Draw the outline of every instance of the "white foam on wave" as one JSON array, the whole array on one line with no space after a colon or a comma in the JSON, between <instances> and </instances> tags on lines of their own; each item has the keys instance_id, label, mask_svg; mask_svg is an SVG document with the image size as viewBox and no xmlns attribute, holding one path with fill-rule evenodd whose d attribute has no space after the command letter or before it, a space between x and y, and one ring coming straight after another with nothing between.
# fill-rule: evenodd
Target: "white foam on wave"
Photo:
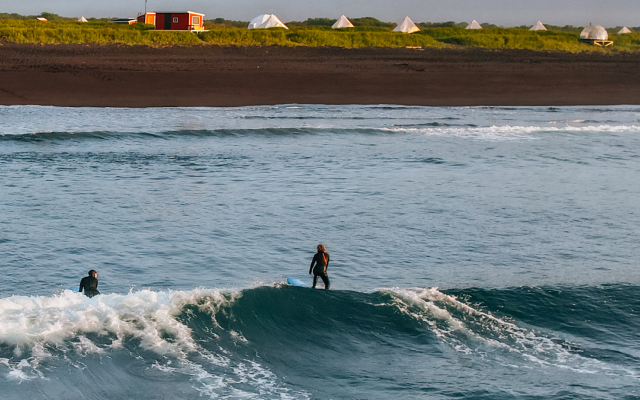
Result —
<instances>
[{"instance_id":1,"label":"white foam on wave","mask_svg":"<svg viewBox=\"0 0 640 400\"><path fill-rule=\"evenodd\" d=\"M379 128L383 131L398 133L412 133L433 136L449 136L471 138L486 140L505 140L528 139L538 139L534 134L541 133L581 132L590 133L640 133L640 125L600 125L578 126L569 125L561 127L555 126L518 126L504 125L500 126L494 125L485 127L404 127L400 126L396 127Z\"/></svg>"},{"instance_id":2,"label":"white foam on wave","mask_svg":"<svg viewBox=\"0 0 640 400\"><path fill-rule=\"evenodd\" d=\"M509 361L515 356L542 367L556 367L582 373L606 373L616 370L630 376L635 376L635 372L607 364L601 361L581 356L570 350L575 345L563 339L520 327L513 323L476 309L458 300L455 296L445 294L434 288L396 289L380 289L393 295L396 307L406 314L428 324L433 333L443 342L462 354L473 355L485 360L490 359L506 365L522 365Z\"/></svg>"},{"instance_id":3,"label":"white foam on wave","mask_svg":"<svg viewBox=\"0 0 640 400\"><path fill-rule=\"evenodd\" d=\"M149 367L170 374L177 371L190 376L197 391L212 398L220 396L251 397L256 394L235 387L239 382L243 387L252 386L256 392L278 397L288 397L290 391L279 384L277 379L269 370L252 360L232 361L222 348L220 354L213 354L200 346L192 336L192 330L177 318L186 305L194 305L211 315L212 324L216 325L215 314L220 307L230 304L242 295L240 290L227 291L202 289L187 291L159 291L143 290L126 294L103 294L90 299L79 293L65 290L55 296L14 296L0 299L0 344L13 350L13 358L0 358L0 367L4 365L8 380L20 381L44 376L38 368L43 361L61 352L70 363L81 365L77 358L124 348L125 340L135 340L139 348L155 353L164 363L156 362ZM298 393L295 397L306 397L305 393Z\"/></svg>"}]
</instances>

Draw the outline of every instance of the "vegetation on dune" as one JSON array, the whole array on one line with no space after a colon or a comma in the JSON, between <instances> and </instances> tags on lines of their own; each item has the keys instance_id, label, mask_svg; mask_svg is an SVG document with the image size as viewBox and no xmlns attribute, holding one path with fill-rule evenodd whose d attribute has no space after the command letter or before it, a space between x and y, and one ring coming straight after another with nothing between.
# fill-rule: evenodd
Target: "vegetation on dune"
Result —
<instances>
[{"instance_id":1,"label":"vegetation on dune","mask_svg":"<svg viewBox=\"0 0 640 400\"><path fill-rule=\"evenodd\" d=\"M312 47L331 46L349 48L374 47L403 47L410 46L433 47L464 47L473 48L549 50L575 52L586 51L614 52L619 51L640 51L640 32L619 35L610 30L610 38L616 45L605 49L577 41L581 28L569 26L553 28L548 31L528 31L529 27L513 28L492 28L480 30L466 30L462 27L465 23L446 22L417 24L423 29L415 34L404 34L391 31L395 24L384 23L373 18L352 19L353 23L359 25L354 28L333 30L329 27L336 20L321 18L309 19L288 30L278 28L263 30L246 30L247 22L218 19L205 21L208 32L197 33L162 31L155 31L152 26L143 24L123 25L89 19L89 23L81 23L48 13L49 22L41 22L31 18L13 18L14 14L0 14L0 40L21 43L42 43L59 44L82 43L142 45L158 46L179 45L207 45L270 46L308 46Z\"/></svg>"},{"instance_id":2,"label":"vegetation on dune","mask_svg":"<svg viewBox=\"0 0 640 400\"><path fill-rule=\"evenodd\" d=\"M35 20L20 21L16 20L0 20L0 40L4 40L17 43L73 44L82 43L88 43L107 44L111 43L133 45L137 44L154 46L173 45L189 45L202 43L200 39L195 35L188 32L178 32L154 31L152 26L143 24L123 25L104 22L90 22L86 23L74 22L42 22Z\"/></svg>"},{"instance_id":3,"label":"vegetation on dune","mask_svg":"<svg viewBox=\"0 0 640 400\"><path fill-rule=\"evenodd\" d=\"M252 30L244 29L214 29L198 35L205 43L223 45L229 44L240 45L268 45L320 47L327 46L350 48L375 47L404 47L408 46L445 47L445 45L428 36L422 35L406 35L387 31L351 29L344 29L334 30L329 27L322 26L291 29L287 30L283 29Z\"/></svg>"}]
</instances>

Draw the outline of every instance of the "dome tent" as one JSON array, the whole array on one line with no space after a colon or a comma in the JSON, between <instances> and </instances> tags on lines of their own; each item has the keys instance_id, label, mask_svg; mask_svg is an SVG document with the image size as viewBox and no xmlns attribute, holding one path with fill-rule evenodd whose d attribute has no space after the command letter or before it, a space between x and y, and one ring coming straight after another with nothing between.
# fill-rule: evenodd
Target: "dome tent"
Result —
<instances>
[{"instance_id":1,"label":"dome tent","mask_svg":"<svg viewBox=\"0 0 640 400\"><path fill-rule=\"evenodd\" d=\"M547 28L540 22L542 21L538 21L538 22L528 30L533 31L547 31Z\"/></svg>"},{"instance_id":2,"label":"dome tent","mask_svg":"<svg viewBox=\"0 0 640 400\"><path fill-rule=\"evenodd\" d=\"M345 15L343 15L332 25L332 29L347 28L351 28L355 26L349 21Z\"/></svg>"},{"instance_id":3,"label":"dome tent","mask_svg":"<svg viewBox=\"0 0 640 400\"><path fill-rule=\"evenodd\" d=\"M590 43L596 45L605 47L613 45L613 41L608 40L608 34L605 28L599 25L594 25L590 24L584 28L580 35L580 41Z\"/></svg>"},{"instance_id":4,"label":"dome tent","mask_svg":"<svg viewBox=\"0 0 640 400\"><path fill-rule=\"evenodd\" d=\"M477 30L482 29L481 25L474 19L465 29L470 30Z\"/></svg>"},{"instance_id":5,"label":"dome tent","mask_svg":"<svg viewBox=\"0 0 640 400\"><path fill-rule=\"evenodd\" d=\"M623 34L632 33L632 31L630 29L625 26L617 33L619 34Z\"/></svg>"},{"instance_id":6,"label":"dome tent","mask_svg":"<svg viewBox=\"0 0 640 400\"><path fill-rule=\"evenodd\" d=\"M414 33L413 32L421 31L420 30L411 19L407 16L400 25L393 29L393 32Z\"/></svg>"},{"instance_id":7,"label":"dome tent","mask_svg":"<svg viewBox=\"0 0 640 400\"><path fill-rule=\"evenodd\" d=\"M608 40L608 34L606 30L602 26L589 24L588 26L584 28L580 35L580 40Z\"/></svg>"},{"instance_id":8,"label":"dome tent","mask_svg":"<svg viewBox=\"0 0 640 400\"><path fill-rule=\"evenodd\" d=\"M264 29L278 27L289 29L275 14L263 14L251 20L248 26L248 29Z\"/></svg>"}]
</instances>

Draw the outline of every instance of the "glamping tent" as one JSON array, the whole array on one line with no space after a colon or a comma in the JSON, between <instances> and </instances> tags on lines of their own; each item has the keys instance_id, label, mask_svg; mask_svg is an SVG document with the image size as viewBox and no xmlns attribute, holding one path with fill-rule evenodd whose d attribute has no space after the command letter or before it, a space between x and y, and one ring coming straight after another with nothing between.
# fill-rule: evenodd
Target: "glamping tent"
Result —
<instances>
[{"instance_id":1,"label":"glamping tent","mask_svg":"<svg viewBox=\"0 0 640 400\"><path fill-rule=\"evenodd\" d=\"M48 20L44 17L36 17L36 20L43 22L47 22Z\"/></svg>"},{"instance_id":2,"label":"glamping tent","mask_svg":"<svg viewBox=\"0 0 640 400\"><path fill-rule=\"evenodd\" d=\"M602 26L589 24L588 26L584 28L580 35L580 40L608 40L608 34L606 30Z\"/></svg>"},{"instance_id":3,"label":"glamping tent","mask_svg":"<svg viewBox=\"0 0 640 400\"><path fill-rule=\"evenodd\" d=\"M608 34L605 28L599 25L594 25L590 24L584 28L580 35L580 41L590 43L601 46L609 46L613 44L613 41L608 41Z\"/></svg>"},{"instance_id":4,"label":"glamping tent","mask_svg":"<svg viewBox=\"0 0 640 400\"><path fill-rule=\"evenodd\" d=\"M473 20L465 29L469 30L473 30L482 29L482 28L479 23L475 20Z\"/></svg>"},{"instance_id":5,"label":"glamping tent","mask_svg":"<svg viewBox=\"0 0 640 400\"><path fill-rule=\"evenodd\" d=\"M412 33L420 30L411 19L407 16L400 25L393 29L394 32Z\"/></svg>"},{"instance_id":6,"label":"glamping tent","mask_svg":"<svg viewBox=\"0 0 640 400\"><path fill-rule=\"evenodd\" d=\"M547 28L540 22L542 21L538 21L535 25L530 28L530 31L547 31Z\"/></svg>"},{"instance_id":7,"label":"glamping tent","mask_svg":"<svg viewBox=\"0 0 640 400\"><path fill-rule=\"evenodd\" d=\"M355 26L347 19L345 15L342 15L338 20L337 22L332 25L333 30L334 29L343 28L351 28Z\"/></svg>"},{"instance_id":8,"label":"glamping tent","mask_svg":"<svg viewBox=\"0 0 640 400\"><path fill-rule=\"evenodd\" d=\"M628 28L625 26L617 33L619 34L623 34L632 33L632 31Z\"/></svg>"},{"instance_id":9,"label":"glamping tent","mask_svg":"<svg viewBox=\"0 0 640 400\"><path fill-rule=\"evenodd\" d=\"M248 29L263 29L279 27L287 29L289 28L274 14L264 14L252 19L248 26Z\"/></svg>"},{"instance_id":10,"label":"glamping tent","mask_svg":"<svg viewBox=\"0 0 640 400\"><path fill-rule=\"evenodd\" d=\"M605 47L613 45L613 41L609 40L609 35L606 29L599 25L593 25L589 24L589 26L585 27L580 34L580 41L582 42L594 44L598 46L603 46Z\"/></svg>"},{"instance_id":11,"label":"glamping tent","mask_svg":"<svg viewBox=\"0 0 640 400\"><path fill-rule=\"evenodd\" d=\"M88 22L88 20L83 16L76 21L78 22Z\"/></svg>"}]
</instances>

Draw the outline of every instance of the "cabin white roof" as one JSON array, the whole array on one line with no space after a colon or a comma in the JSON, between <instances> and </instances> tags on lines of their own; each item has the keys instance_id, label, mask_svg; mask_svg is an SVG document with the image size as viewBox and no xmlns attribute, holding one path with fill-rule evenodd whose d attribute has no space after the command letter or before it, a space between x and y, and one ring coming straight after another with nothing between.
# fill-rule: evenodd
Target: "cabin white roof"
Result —
<instances>
[{"instance_id":1,"label":"cabin white roof","mask_svg":"<svg viewBox=\"0 0 640 400\"><path fill-rule=\"evenodd\" d=\"M599 25L594 25L590 24L584 28L580 35L580 39L587 40L608 40L608 33L605 28Z\"/></svg>"},{"instance_id":2,"label":"cabin white roof","mask_svg":"<svg viewBox=\"0 0 640 400\"><path fill-rule=\"evenodd\" d=\"M345 15L342 15L332 26L333 29L344 28L351 28L355 26L349 21Z\"/></svg>"},{"instance_id":3,"label":"cabin white roof","mask_svg":"<svg viewBox=\"0 0 640 400\"><path fill-rule=\"evenodd\" d=\"M164 11L148 12L148 14L194 14L202 16L206 15L203 13L196 12L187 10L188 11Z\"/></svg>"},{"instance_id":4,"label":"cabin white roof","mask_svg":"<svg viewBox=\"0 0 640 400\"><path fill-rule=\"evenodd\" d=\"M258 16L251 20L248 26L248 29L264 29L278 27L289 29L275 14L264 14Z\"/></svg>"},{"instance_id":5,"label":"cabin white roof","mask_svg":"<svg viewBox=\"0 0 640 400\"><path fill-rule=\"evenodd\" d=\"M545 31L548 29L540 22L542 21L538 21L535 25L530 28L530 31Z\"/></svg>"},{"instance_id":6,"label":"cabin white roof","mask_svg":"<svg viewBox=\"0 0 640 400\"><path fill-rule=\"evenodd\" d=\"M394 32L412 33L420 30L411 19L407 16L400 25L393 29Z\"/></svg>"},{"instance_id":7,"label":"cabin white roof","mask_svg":"<svg viewBox=\"0 0 640 400\"><path fill-rule=\"evenodd\" d=\"M481 25L474 19L465 29L469 30L472 29L482 29Z\"/></svg>"},{"instance_id":8,"label":"cabin white roof","mask_svg":"<svg viewBox=\"0 0 640 400\"><path fill-rule=\"evenodd\" d=\"M632 33L632 31L630 29L625 26L617 33L619 34L623 34Z\"/></svg>"}]
</instances>

